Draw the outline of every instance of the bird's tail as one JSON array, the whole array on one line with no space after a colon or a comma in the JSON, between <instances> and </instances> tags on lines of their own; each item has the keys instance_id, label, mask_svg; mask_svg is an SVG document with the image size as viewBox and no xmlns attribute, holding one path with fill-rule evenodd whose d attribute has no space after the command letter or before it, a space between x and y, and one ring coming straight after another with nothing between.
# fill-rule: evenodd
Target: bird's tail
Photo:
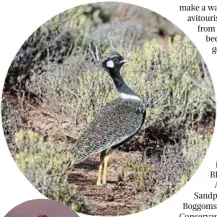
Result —
<instances>
[{"instance_id":1,"label":"bird's tail","mask_svg":"<svg viewBox=\"0 0 217 217\"><path fill-rule=\"evenodd\" d=\"M85 151L83 149L79 149L76 144L72 149L71 152L73 156L74 164L78 164L83 161L86 160L89 156L88 157L86 152L85 154Z\"/></svg>"}]
</instances>

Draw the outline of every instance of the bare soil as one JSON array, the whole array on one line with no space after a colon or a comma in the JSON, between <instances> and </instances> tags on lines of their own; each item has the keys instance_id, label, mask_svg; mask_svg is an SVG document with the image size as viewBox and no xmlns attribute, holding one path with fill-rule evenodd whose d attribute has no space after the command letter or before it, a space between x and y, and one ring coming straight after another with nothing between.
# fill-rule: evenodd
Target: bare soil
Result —
<instances>
[{"instance_id":1,"label":"bare soil","mask_svg":"<svg viewBox=\"0 0 217 217\"><path fill-rule=\"evenodd\" d=\"M134 213L140 211L144 204L141 199L145 197L144 192L139 192L133 182L128 182L123 180L123 164L127 158L134 158L139 156L139 153L131 152L126 153L121 151L116 151L112 153L109 162L107 184L106 186L97 186L96 183L98 173L99 157L96 156L86 161L75 166L74 170L69 176L69 182L72 186L76 188L84 198L87 205L87 214L94 215L101 215L106 216L115 215L124 215Z\"/></svg>"}]
</instances>

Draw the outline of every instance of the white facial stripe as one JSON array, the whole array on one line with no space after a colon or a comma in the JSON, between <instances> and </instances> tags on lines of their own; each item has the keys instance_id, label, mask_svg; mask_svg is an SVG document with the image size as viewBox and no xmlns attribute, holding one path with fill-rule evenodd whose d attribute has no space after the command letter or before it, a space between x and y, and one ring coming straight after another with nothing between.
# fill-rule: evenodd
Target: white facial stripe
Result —
<instances>
[{"instance_id":1,"label":"white facial stripe","mask_svg":"<svg viewBox=\"0 0 217 217\"><path fill-rule=\"evenodd\" d=\"M120 97L123 99L130 99L142 101L138 96L128 94L124 93L120 93Z\"/></svg>"},{"instance_id":2,"label":"white facial stripe","mask_svg":"<svg viewBox=\"0 0 217 217\"><path fill-rule=\"evenodd\" d=\"M109 68L114 68L114 62L111 60L110 60L106 62L106 66Z\"/></svg>"}]
</instances>

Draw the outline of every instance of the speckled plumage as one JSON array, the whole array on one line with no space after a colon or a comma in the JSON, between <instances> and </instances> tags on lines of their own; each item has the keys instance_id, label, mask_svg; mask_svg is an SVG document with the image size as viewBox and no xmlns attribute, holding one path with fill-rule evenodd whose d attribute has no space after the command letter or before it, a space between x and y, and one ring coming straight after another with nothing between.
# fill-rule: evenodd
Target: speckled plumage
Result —
<instances>
[{"instance_id":1,"label":"speckled plumage","mask_svg":"<svg viewBox=\"0 0 217 217\"><path fill-rule=\"evenodd\" d=\"M86 129L78 140L74 148L73 153L75 157L75 163L78 163L84 160L94 154L99 153L107 149L109 149L120 144L124 142L136 134L141 127L144 121L145 115L145 105L141 100L126 99L118 98L108 103L97 112L93 120Z\"/></svg>"},{"instance_id":2,"label":"speckled plumage","mask_svg":"<svg viewBox=\"0 0 217 217\"><path fill-rule=\"evenodd\" d=\"M100 161L98 177L97 181L97 185L106 184L107 174L108 160L112 149L122 144L128 140L136 134L142 126L144 122L146 111L145 105L139 97L124 81L119 71L126 61L120 54L114 51L109 53L103 58L102 62L102 66L112 79L116 88L120 95L120 97L108 103L96 112L95 116L93 120L84 131L81 136L77 141L73 149L72 153L75 158L75 165L83 161L91 156L95 154L100 153Z\"/></svg>"}]
</instances>

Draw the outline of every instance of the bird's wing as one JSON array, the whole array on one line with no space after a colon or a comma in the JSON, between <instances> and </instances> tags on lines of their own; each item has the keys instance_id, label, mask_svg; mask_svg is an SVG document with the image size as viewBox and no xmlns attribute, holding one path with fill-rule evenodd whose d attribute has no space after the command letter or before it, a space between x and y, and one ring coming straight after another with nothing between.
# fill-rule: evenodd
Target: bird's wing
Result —
<instances>
[{"instance_id":1,"label":"bird's wing","mask_svg":"<svg viewBox=\"0 0 217 217\"><path fill-rule=\"evenodd\" d=\"M89 125L78 140L73 150L73 154L75 158L75 163L78 163L84 160L94 154L102 152L104 150L108 149L125 141L134 135L141 127L144 121L145 113L144 103L134 100L126 100L118 98L102 107L96 114L93 121Z\"/></svg>"}]
</instances>

